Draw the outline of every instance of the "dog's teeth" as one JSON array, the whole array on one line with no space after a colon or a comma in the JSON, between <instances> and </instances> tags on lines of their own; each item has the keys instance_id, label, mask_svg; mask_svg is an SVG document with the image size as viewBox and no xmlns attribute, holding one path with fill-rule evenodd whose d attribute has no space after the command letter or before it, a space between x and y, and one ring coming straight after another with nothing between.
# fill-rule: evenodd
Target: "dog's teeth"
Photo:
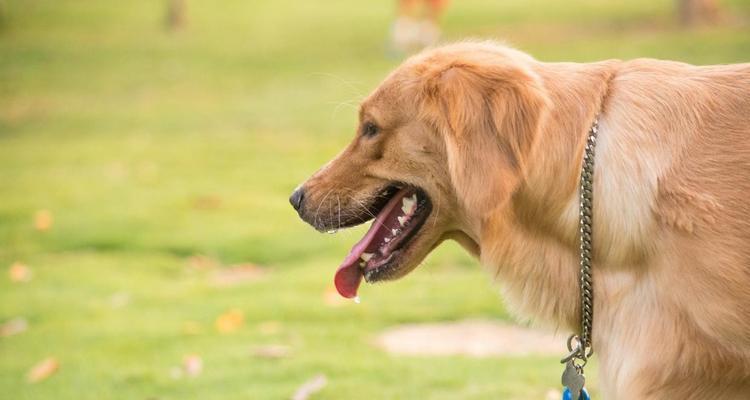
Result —
<instances>
[{"instance_id":1,"label":"dog's teeth","mask_svg":"<svg viewBox=\"0 0 750 400\"><path fill-rule=\"evenodd\" d=\"M384 242L387 243L389 243L392 239L387 237L385 239L384 237Z\"/></svg>"},{"instance_id":2,"label":"dog's teeth","mask_svg":"<svg viewBox=\"0 0 750 400\"><path fill-rule=\"evenodd\" d=\"M374 253L364 253L359 257L365 262L366 262L370 260L374 255Z\"/></svg>"},{"instance_id":3,"label":"dog's teeth","mask_svg":"<svg viewBox=\"0 0 750 400\"><path fill-rule=\"evenodd\" d=\"M366 266L366 263L363 261L362 260L359 264L360 267L363 268Z\"/></svg>"},{"instance_id":4,"label":"dog's teeth","mask_svg":"<svg viewBox=\"0 0 750 400\"><path fill-rule=\"evenodd\" d=\"M403 226L404 226L407 219L407 217L405 216L401 216L397 217L398 220L400 225Z\"/></svg>"},{"instance_id":5,"label":"dog's teeth","mask_svg":"<svg viewBox=\"0 0 750 400\"><path fill-rule=\"evenodd\" d=\"M398 230L396 229L392 229L391 231L394 236L398 234Z\"/></svg>"},{"instance_id":6,"label":"dog's teeth","mask_svg":"<svg viewBox=\"0 0 750 400\"><path fill-rule=\"evenodd\" d=\"M402 211L404 214L408 214L412 212L416 203L416 194L415 194L409 198L403 198L402 201Z\"/></svg>"}]
</instances>

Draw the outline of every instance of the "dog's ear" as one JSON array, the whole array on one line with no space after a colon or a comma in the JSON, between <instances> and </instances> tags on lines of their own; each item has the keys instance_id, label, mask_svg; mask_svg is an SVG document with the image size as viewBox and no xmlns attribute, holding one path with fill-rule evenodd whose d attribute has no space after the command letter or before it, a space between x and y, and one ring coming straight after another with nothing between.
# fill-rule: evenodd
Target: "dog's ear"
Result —
<instances>
[{"instance_id":1,"label":"dog's ear","mask_svg":"<svg viewBox=\"0 0 750 400\"><path fill-rule=\"evenodd\" d=\"M451 178L459 195L473 211L486 212L506 201L524 174L528 156L535 141L542 116L547 108L548 100L539 78L517 67L488 62L484 63L455 63L435 73L427 79L424 94L425 111L428 117L445 136Z\"/></svg>"}]
</instances>

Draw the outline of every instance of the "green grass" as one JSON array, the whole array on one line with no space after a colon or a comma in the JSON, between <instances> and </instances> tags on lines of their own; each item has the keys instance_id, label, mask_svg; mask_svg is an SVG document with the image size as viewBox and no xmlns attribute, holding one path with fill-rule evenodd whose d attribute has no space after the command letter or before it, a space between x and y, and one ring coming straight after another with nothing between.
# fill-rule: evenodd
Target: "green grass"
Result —
<instances>
[{"instance_id":1,"label":"green grass","mask_svg":"<svg viewBox=\"0 0 750 400\"><path fill-rule=\"evenodd\" d=\"M371 338L381 329L403 322L451 320L472 317L510 320L495 289L478 266L453 244L445 245L411 276L399 282L362 289L363 304L331 307L322 300L336 266L362 229L334 236L318 235L298 220L286 201L289 191L341 148L353 135L356 104L399 60L386 56L386 38L393 11L392 1L261 1L189 2L188 29L170 35L161 28L163 1L5 1L0 26L0 268L19 260L35 272L31 283L12 283L4 273L0 281L0 323L19 316L29 320L28 332L0 339L0 392L8 399L287 399L302 382L322 372L330 382L317 398L336 399L521 399L542 398L548 389L558 387L560 368L555 358L429 358L388 356L371 345ZM447 39L476 37L504 39L544 60L586 61L607 58L660 57L702 64L747 61L750 50L750 4L737 0L724 2L729 18L720 27L685 30L673 23L672 1L521 1L464 0L452 2L443 21ZM270 272L261 280L228 288L212 286L209 272L189 269L187 259L203 253L226 264L250 262L267 266ZM59 372L37 385L25 383L26 370L47 356L57 356L61 365ZM187 354L199 354L205 362L204 372L197 378L174 380L169 372ZM245 324L234 334L216 334L212 321L232 307L244 311ZM286 344L293 350L289 357L277 360L253 358L252 349L269 344ZM51 210L55 223L47 233L34 230L33 215L39 209ZM127 294L130 303L113 308L112 297ZM272 320L280 324L279 332L265 332L260 328ZM186 321L202 328L198 335L183 332ZM208 209L195 206L207 198L219 205Z\"/></svg>"}]
</instances>

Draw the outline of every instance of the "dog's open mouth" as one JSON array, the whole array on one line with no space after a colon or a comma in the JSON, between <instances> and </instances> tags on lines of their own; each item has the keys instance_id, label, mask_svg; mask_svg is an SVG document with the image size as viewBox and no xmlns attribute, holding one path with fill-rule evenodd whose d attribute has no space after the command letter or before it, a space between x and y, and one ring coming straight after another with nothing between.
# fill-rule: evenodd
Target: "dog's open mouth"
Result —
<instances>
[{"instance_id":1,"label":"dog's open mouth","mask_svg":"<svg viewBox=\"0 0 750 400\"><path fill-rule=\"evenodd\" d=\"M338 291L345 298L355 298L363 276L369 283L386 278L399 267L403 257L430 213L432 207L429 198L423 190L409 186L389 186L379 197L385 199L376 203L373 207L373 212L376 216L369 230L361 240L355 244L337 271L335 277L335 284Z\"/></svg>"}]
</instances>

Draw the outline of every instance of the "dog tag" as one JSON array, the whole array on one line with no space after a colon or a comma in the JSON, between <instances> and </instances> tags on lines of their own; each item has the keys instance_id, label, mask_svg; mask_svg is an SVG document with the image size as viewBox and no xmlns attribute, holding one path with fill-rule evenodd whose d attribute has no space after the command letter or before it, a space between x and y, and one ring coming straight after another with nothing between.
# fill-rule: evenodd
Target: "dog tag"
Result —
<instances>
[{"instance_id":1,"label":"dog tag","mask_svg":"<svg viewBox=\"0 0 750 400\"><path fill-rule=\"evenodd\" d=\"M562 385L567 388L562 399L578 400L581 398L588 400L588 395L583 389L585 384L585 377L574 364L572 360L569 360L566 364L561 381ZM570 397L566 396L569 394ZM583 396L582 395L583 390Z\"/></svg>"},{"instance_id":2,"label":"dog tag","mask_svg":"<svg viewBox=\"0 0 750 400\"><path fill-rule=\"evenodd\" d=\"M562 399L565 400L572 400L572 395L569 389L566 388L563 393ZM590 400L590 396L589 395L585 388L580 392L580 399L583 400Z\"/></svg>"}]
</instances>

